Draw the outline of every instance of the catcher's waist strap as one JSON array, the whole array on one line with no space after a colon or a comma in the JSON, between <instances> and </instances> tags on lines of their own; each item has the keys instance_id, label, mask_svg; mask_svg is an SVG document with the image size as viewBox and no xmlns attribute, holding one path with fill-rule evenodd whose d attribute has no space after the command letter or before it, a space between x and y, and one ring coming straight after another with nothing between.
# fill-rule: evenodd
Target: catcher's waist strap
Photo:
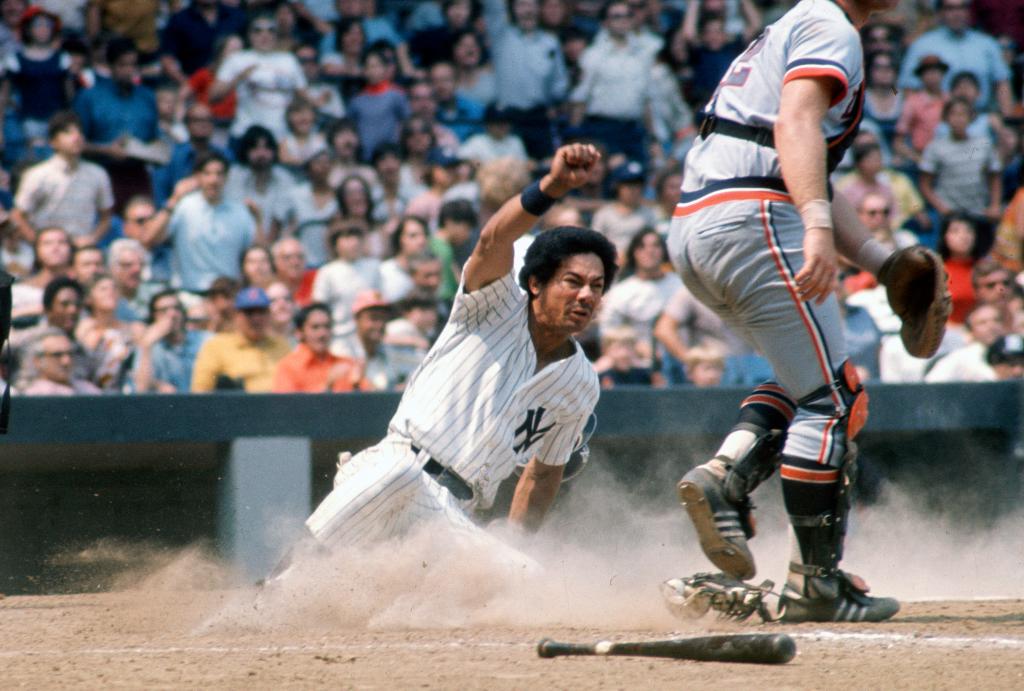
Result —
<instances>
[{"instance_id":1,"label":"catcher's waist strap","mask_svg":"<svg viewBox=\"0 0 1024 691\"><path fill-rule=\"evenodd\" d=\"M711 114L704 117L699 128L699 136L706 139L710 134L715 133L752 142L757 145L769 148L775 148L773 129L749 125Z\"/></svg>"},{"instance_id":2,"label":"catcher's waist strap","mask_svg":"<svg viewBox=\"0 0 1024 691\"><path fill-rule=\"evenodd\" d=\"M467 482L456 473L433 458L429 458L423 467L423 471L432 477L435 482L448 489L454 497L462 501L472 500L474 496L474 490ZM410 444L410 448L415 454L420 454L422 450L418 446Z\"/></svg>"}]
</instances>

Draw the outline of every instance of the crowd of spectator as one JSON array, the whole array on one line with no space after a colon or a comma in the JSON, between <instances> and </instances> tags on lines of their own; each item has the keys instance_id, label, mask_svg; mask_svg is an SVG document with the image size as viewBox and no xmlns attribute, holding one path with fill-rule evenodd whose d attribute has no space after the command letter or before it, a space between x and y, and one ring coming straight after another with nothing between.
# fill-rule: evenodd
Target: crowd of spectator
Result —
<instances>
[{"instance_id":1,"label":"crowd of spectator","mask_svg":"<svg viewBox=\"0 0 1024 691\"><path fill-rule=\"evenodd\" d=\"M668 265L665 239L682 180L682 162L696 135L701 107L747 42L790 6L773 0L49 0L0 0L0 264L14 276L14 329L3 375L21 395L214 391L285 392L396 390L404 385L443 327L479 229L504 201L540 174L558 143L592 141L604 155L588 183L541 218L536 233L562 225L587 225L606 235L620 251L621 278L608 290L600 320L581 338L605 387L750 384L771 376L766 362L713 312L690 294ZM910 358L898 340L899 323L873 277L847 265L836 287L844 313L851 356L865 379L891 382L1004 380L1024 375L1024 110L1022 102L1024 3L1001 0L905 0L865 28L864 122L832 185L835 193L847 196L876 237L895 248L920 242L939 250L949 272L954 309L940 354L928 361ZM516 243L521 257L532 237Z\"/></svg>"}]
</instances>

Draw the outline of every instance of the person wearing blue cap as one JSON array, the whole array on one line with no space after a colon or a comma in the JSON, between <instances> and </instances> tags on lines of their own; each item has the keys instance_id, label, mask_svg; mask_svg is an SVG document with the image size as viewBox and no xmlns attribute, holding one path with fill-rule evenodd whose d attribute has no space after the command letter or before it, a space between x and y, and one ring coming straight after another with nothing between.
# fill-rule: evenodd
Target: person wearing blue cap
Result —
<instances>
[{"instance_id":1,"label":"person wearing blue cap","mask_svg":"<svg viewBox=\"0 0 1024 691\"><path fill-rule=\"evenodd\" d=\"M208 339L199 351L193 371L192 392L202 393L217 390L244 390L248 392L268 392L272 390L276 364L291 350L288 341L270 333L270 300L262 288L251 286L239 291L235 299L235 331L217 334Z\"/></svg>"},{"instance_id":2,"label":"person wearing blue cap","mask_svg":"<svg viewBox=\"0 0 1024 691\"><path fill-rule=\"evenodd\" d=\"M454 150L448 150L437 147L428 152L426 161L427 165L425 180L429 188L411 200L406 209L406 214L416 216L427 219L431 230L436 229L444 195L458 180L458 167L461 162Z\"/></svg>"},{"instance_id":3,"label":"person wearing blue cap","mask_svg":"<svg viewBox=\"0 0 1024 691\"><path fill-rule=\"evenodd\" d=\"M609 179L615 195L614 201L607 203L595 212L592 223L593 229L603 234L615 245L623 261L630 241L640 230L657 225L654 211L644 203L645 169L639 162L629 161L619 165L611 171Z\"/></svg>"}]
</instances>

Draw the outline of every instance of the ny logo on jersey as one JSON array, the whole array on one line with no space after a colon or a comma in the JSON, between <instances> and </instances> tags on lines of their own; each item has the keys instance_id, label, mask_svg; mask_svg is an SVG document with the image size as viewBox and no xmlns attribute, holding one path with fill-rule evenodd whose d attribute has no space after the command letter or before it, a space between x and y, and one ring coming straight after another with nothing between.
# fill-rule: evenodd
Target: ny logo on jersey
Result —
<instances>
[{"instance_id":1,"label":"ny logo on jersey","mask_svg":"<svg viewBox=\"0 0 1024 691\"><path fill-rule=\"evenodd\" d=\"M542 419L546 410L542 407L538 407L527 411L526 420L515 431L515 437L518 438L520 434L524 435L522 442L515 445L513 449L517 454L526 450L545 435L550 430L554 427L554 423L545 427L541 427Z\"/></svg>"}]
</instances>

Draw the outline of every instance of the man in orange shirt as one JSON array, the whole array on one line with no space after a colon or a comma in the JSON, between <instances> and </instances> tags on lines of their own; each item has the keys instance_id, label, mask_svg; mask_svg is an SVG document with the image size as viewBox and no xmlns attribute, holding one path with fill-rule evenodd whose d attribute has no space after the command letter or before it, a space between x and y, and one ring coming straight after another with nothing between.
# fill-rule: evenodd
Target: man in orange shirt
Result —
<instances>
[{"instance_id":1,"label":"man in orange shirt","mask_svg":"<svg viewBox=\"0 0 1024 691\"><path fill-rule=\"evenodd\" d=\"M314 303L301 309L295 317L296 331L299 344L278 363L274 378L273 389L274 393L319 392L345 392L370 389L363 376L364 368L359 361L351 358L335 356L329 352L332 324L330 309L324 303Z\"/></svg>"}]
</instances>

